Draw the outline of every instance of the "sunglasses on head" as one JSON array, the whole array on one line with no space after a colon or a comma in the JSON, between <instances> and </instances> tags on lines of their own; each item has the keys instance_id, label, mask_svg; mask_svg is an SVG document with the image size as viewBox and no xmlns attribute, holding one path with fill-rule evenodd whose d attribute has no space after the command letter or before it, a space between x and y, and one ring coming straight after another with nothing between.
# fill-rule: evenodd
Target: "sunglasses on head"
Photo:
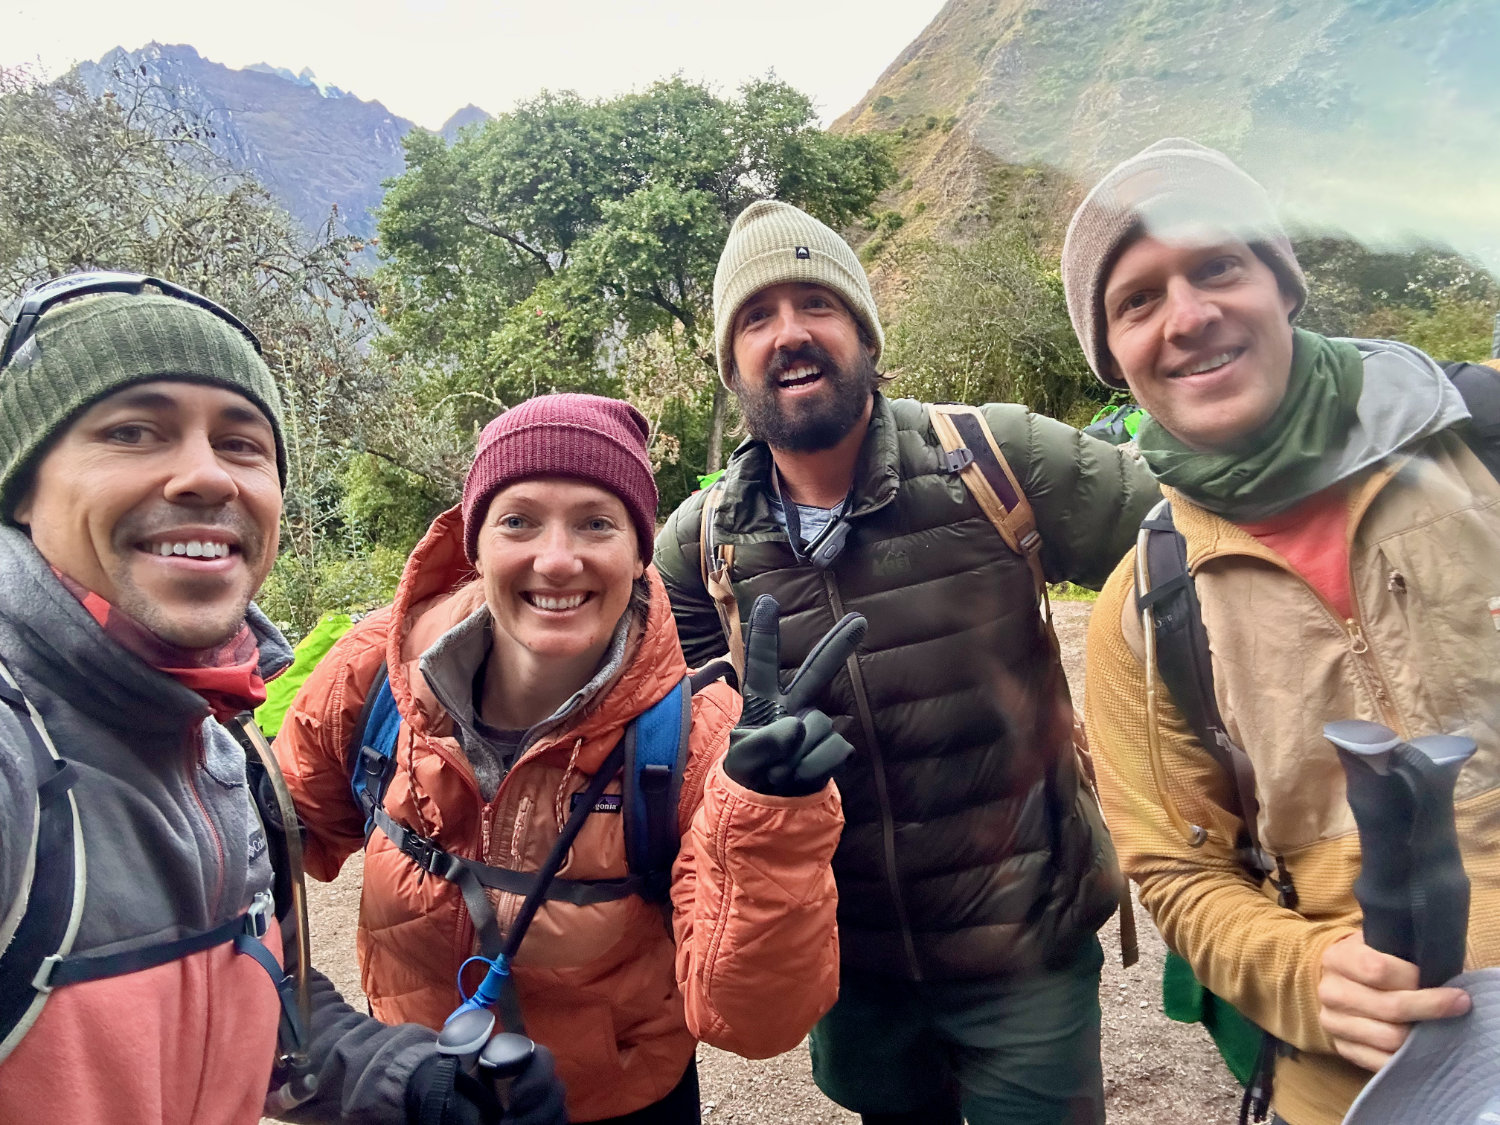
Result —
<instances>
[{"instance_id":1,"label":"sunglasses on head","mask_svg":"<svg viewBox=\"0 0 1500 1125\"><path fill-rule=\"evenodd\" d=\"M21 306L0 350L0 368L5 367L35 333L39 321L47 311L60 303L90 295L109 293L139 294L149 286L172 298L187 302L217 317L243 335L258 354L263 354L260 342L246 325L221 305L191 290L149 275L107 271L92 271L64 275L35 286L22 297Z\"/></svg>"}]
</instances>

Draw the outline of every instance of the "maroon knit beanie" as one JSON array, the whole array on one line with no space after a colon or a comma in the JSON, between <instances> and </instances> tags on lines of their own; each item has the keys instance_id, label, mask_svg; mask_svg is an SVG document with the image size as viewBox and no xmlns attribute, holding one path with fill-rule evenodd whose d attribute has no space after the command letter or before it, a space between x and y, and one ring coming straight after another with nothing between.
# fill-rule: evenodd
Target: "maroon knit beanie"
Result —
<instances>
[{"instance_id":1,"label":"maroon knit beanie","mask_svg":"<svg viewBox=\"0 0 1500 1125\"><path fill-rule=\"evenodd\" d=\"M642 559L649 562L652 553L658 496L647 453L648 424L639 411L625 402L594 395L571 393L539 396L515 406L491 421L483 430L463 490L462 507L466 555L471 562L475 559L478 533L494 494L508 484L529 477L559 476L592 482L618 496L628 510L638 537Z\"/></svg>"}]
</instances>

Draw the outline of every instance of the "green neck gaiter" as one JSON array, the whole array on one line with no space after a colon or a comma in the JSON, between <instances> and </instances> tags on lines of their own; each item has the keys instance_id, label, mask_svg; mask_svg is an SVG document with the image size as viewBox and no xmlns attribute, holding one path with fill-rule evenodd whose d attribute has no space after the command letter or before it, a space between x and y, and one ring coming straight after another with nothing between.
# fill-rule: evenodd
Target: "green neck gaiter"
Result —
<instances>
[{"instance_id":1,"label":"green neck gaiter","mask_svg":"<svg viewBox=\"0 0 1500 1125\"><path fill-rule=\"evenodd\" d=\"M1197 451L1186 446L1152 418L1140 425L1138 448L1160 482L1179 490L1197 504L1229 519L1261 519L1333 484L1331 449L1336 449L1354 421L1363 384L1363 361L1355 346L1296 328L1294 332L1292 364L1286 395L1267 423L1231 452Z\"/></svg>"}]
</instances>

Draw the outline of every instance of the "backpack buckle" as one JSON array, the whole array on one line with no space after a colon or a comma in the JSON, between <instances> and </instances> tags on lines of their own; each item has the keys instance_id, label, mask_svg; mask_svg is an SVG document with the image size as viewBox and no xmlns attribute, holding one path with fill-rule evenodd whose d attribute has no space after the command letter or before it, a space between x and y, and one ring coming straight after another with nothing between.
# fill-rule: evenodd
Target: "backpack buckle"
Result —
<instances>
[{"instance_id":1,"label":"backpack buckle","mask_svg":"<svg viewBox=\"0 0 1500 1125\"><path fill-rule=\"evenodd\" d=\"M640 767L640 784L643 792L664 793L668 790L674 767L665 764L651 763Z\"/></svg>"},{"instance_id":2,"label":"backpack buckle","mask_svg":"<svg viewBox=\"0 0 1500 1125\"><path fill-rule=\"evenodd\" d=\"M32 988L41 993L50 993L52 987L50 982L54 971L64 958L61 954L53 954L43 959L31 982Z\"/></svg>"},{"instance_id":3,"label":"backpack buckle","mask_svg":"<svg viewBox=\"0 0 1500 1125\"><path fill-rule=\"evenodd\" d=\"M975 458L968 446L961 446L955 449L943 452L947 473L959 473L975 462Z\"/></svg>"},{"instance_id":4,"label":"backpack buckle","mask_svg":"<svg viewBox=\"0 0 1500 1125\"><path fill-rule=\"evenodd\" d=\"M244 916L244 934L258 939L264 937L268 931L270 918L274 912L274 898L270 891L259 891L254 897Z\"/></svg>"},{"instance_id":5,"label":"backpack buckle","mask_svg":"<svg viewBox=\"0 0 1500 1125\"><path fill-rule=\"evenodd\" d=\"M409 834L400 849L420 868L428 873L440 876L446 868L446 862L449 858L448 853L433 841L408 830Z\"/></svg>"}]
</instances>

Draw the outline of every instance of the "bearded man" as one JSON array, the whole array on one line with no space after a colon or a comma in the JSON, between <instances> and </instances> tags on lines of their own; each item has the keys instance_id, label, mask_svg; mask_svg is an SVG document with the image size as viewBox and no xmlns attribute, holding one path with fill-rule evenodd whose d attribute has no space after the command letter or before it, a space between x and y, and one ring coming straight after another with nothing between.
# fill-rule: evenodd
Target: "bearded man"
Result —
<instances>
[{"instance_id":1,"label":"bearded man","mask_svg":"<svg viewBox=\"0 0 1500 1125\"><path fill-rule=\"evenodd\" d=\"M690 665L724 653L728 638L705 580L706 562L733 548L724 578L733 594L725 620L744 622L758 596L771 593L782 606L782 669L795 669L823 633L849 610L865 614L870 632L843 672L816 701L857 751L840 778L847 825L835 858L842 960L840 999L811 1036L815 1080L827 1095L875 1125L1102 1122L1098 991L1102 954L1095 933L1115 908L1118 875L1103 829L1081 810L1062 673L1031 562L1009 548L959 475L965 464L943 448L927 404L885 397L877 367L884 339L866 275L852 249L830 228L789 204L761 200L743 211L732 228L715 277L715 333L721 377L739 400L751 437L735 451L721 483L684 501L658 536L655 554ZM981 407L982 419L1034 510L1044 576L1096 587L1124 553L1158 490L1130 455L1018 404Z\"/></svg>"}]
</instances>

